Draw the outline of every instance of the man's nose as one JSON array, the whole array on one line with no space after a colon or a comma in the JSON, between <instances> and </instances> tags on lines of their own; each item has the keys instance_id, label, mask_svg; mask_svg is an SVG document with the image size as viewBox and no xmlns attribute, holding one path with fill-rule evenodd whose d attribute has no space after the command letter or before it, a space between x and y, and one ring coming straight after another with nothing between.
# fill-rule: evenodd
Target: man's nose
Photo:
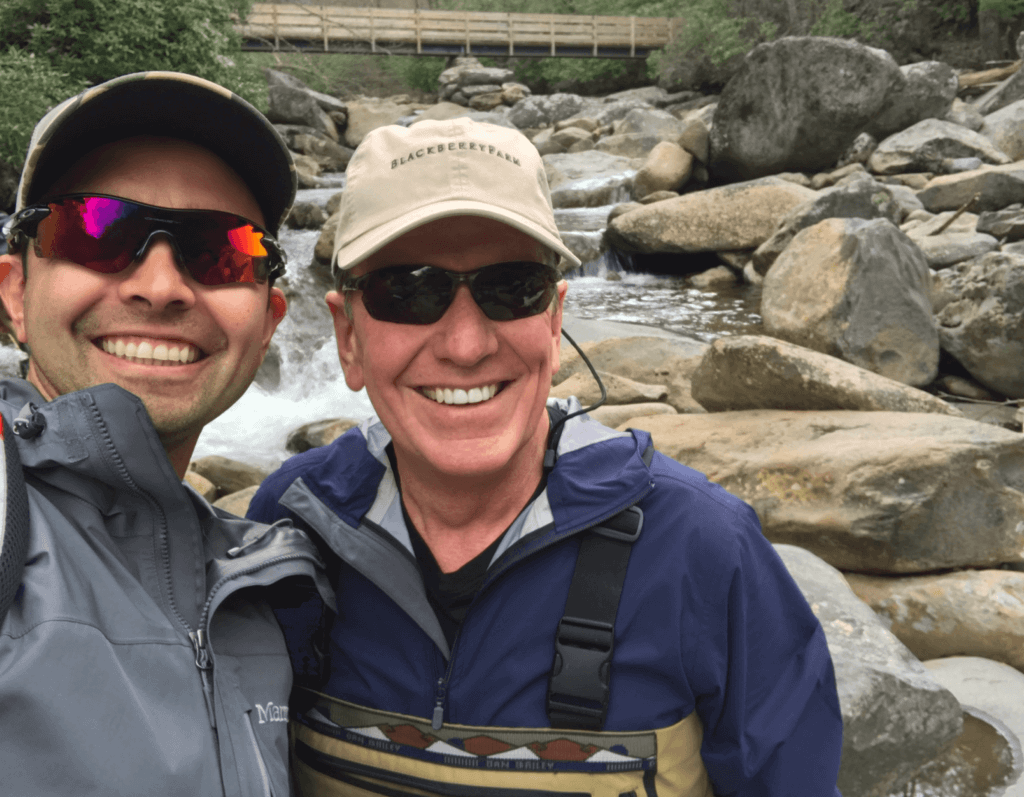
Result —
<instances>
[{"instance_id":1,"label":"man's nose","mask_svg":"<svg viewBox=\"0 0 1024 797\"><path fill-rule=\"evenodd\" d=\"M467 285L459 285L454 299L438 325L440 351L442 357L460 365L468 366L476 364L487 356L497 351L498 343L494 328L494 323L486 317L473 298Z\"/></svg>"},{"instance_id":2,"label":"man's nose","mask_svg":"<svg viewBox=\"0 0 1024 797\"><path fill-rule=\"evenodd\" d=\"M195 303L195 292L185 271L179 267L173 248L166 236L156 236L149 241L139 261L131 266L120 284L121 299L128 303L143 302L155 310L162 310L172 307L187 309Z\"/></svg>"}]
</instances>

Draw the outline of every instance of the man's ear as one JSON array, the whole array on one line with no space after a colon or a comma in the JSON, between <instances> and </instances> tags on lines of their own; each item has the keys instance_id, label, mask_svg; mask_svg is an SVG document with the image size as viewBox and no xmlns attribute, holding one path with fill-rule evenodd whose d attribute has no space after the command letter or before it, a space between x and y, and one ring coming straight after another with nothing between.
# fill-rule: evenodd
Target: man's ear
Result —
<instances>
[{"instance_id":1,"label":"man's ear","mask_svg":"<svg viewBox=\"0 0 1024 797\"><path fill-rule=\"evenodd\" d=\"M337 291L332 291L326 294L325 298L331 312L335 329L339 360L344 373L347 386L353 391L359 391L366 385L363 376L362 354L360 342L356 333L355 326L345 305L345 296Z\"/></svg>"},{"instance_id":2,"label":"man's ear","mask_svg":"<svg viewBox=\"0 0 1024 797\"><path fill-rule=\"evenodd\" d=\"M265 316L265 322L261 347L262 353L265 357L274 333L286 314L287 308L287 301L282 290L273 286L269 291L268 304Z\"/></svg>"},{"instance_id":3,"label":"man's ear","mask_svg":"<svg viewBox=\"0 0 1024 797\"><path fill-rule=\"evenodd\" d=\"M22 254L6 254L0 256L0 298L7 313L11 320L11 325L17 339L20 343L26 343L24 298L25 294L25 284Z\"/></svg>"},{"instance_id":4,"label":"man's ear","mask_svg":"<svg viewBox=\"0 0 1024 797\"><path fill-rule=\"evenodd\" d=\"M563 318L563 307L568 285L567 281L563 279L558 283L556 299L551 311L552 350L551 367L551 375L554 376L560 368L560 358L561 330Z\"/></svg>"}]
</instances>

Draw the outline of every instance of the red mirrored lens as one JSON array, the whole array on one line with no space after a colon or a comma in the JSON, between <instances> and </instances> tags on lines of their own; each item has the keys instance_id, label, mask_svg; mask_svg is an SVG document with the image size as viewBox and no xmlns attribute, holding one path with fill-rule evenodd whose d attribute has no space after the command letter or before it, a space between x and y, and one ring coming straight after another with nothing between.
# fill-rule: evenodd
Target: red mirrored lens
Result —
<instances>
[{"instance_id":1,"label":"red mirrored lens","mask_svg":"<svg viewBox=\"0 0 1024 797\"><path fill-rule=\"evenodd\" d=\"M145 231L131 221L131 205L115 199L100 197L76 198L50 204L50 214L39 223L36 236L36 254L41 257L65 259L102 273L116 273L127 267L132 261L134 251L129 244Z\"/></svg>"}]
</instances>

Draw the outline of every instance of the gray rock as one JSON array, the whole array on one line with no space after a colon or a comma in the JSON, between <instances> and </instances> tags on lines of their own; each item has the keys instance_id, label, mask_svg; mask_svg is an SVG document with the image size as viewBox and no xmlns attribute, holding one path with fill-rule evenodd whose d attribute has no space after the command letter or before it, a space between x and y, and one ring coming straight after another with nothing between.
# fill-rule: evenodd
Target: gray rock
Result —
<instances>
[{"instance_id":1,"label":"gray rock","mask_svg":"<svg viewBox=\"0 0 1024 797\"><path fill-rule=\"evenodd\" d=\"M585 265L599 258L608 249L601 231L567 231L560 233L560 237L567 248L580 259L581 264Z\"/></svg>"},{"instance_id":2,"label":"gray rock","mask_svg":"<svg viewBox=\"0 0 1024 797\"><path fill-rule=\"evenodd\" d=\"M937 397L858 367L837 358L790 343L765 336L737 336L720 338L712 343L691 379L693 397L710 412L757 409L804 410L839 410L929 412L959 416L959 412Z\"/></svg>"},{"instance_id":3,"label":"gray rock","mask_svg":"<svg viewBox=\"0 0 1024 797\"><path fill-rule=\"evenodd\" d=\"M259 486L250 486L239 491L225 495L213 503L214 507L230 513L239 517L244 517L248 509L250 503Z\"/></svg>"},{"instance_id":4,"label":"gray rock","mask_svg":"<svg viewBox=\"0 0 1024 797\"><path fill-rule=\"evenodd\" d=\"M466 87L482 85L495 85L500 92L502 84L510 82L514 75L513 70L495 67L481 67L479 68L469 68L461 70L458 76L457 83L465 91Z\"/></svg>"},{"instance_id":5,"label":"gray rock","mask_svg":"<svg viewBox=\"0 0 1024 797\"><path fill-rule=\"evenodd\" d=\"M930 268L937 270L947 268L957 263L977 257L998 248L998 241L992 236L981 233L945 233L943 234L912 238L924 254Z\"/></svg>"},{"instance_id":6,"label":"gray rock","mask_svg":"<svg viewBox=\"0 0 1024 797\"><path fill-rule=\"evenodd\" d=\"M22 366L28 359L28 355L18 347L11 345L2 345L0 348L0 379L19 379L23 378Z\"/></svg>"},{"instance_id":7,"label":"gray rock","mask_svg":"<svg viewBox=\"0 0 1024 797\"><path fill-rule=\"evenodd\" d=\"M1000 211L989 211L981 213L976 224L976 228L979 233L986 233L1000 239L1012 242L1024 239L1024 209L1018 204Z\"/></svg>"},{"instance_id":8,"label":"gray rock","mask_svg":"<svg viewBox=\"0 0 1024 797\"><path fill-rule=\"evenodd\" d=\"M286 221L287 226L297 229L319 229L325 224L327 217L323 209L313 202L297 202L293 206Z\"/></svg>"},{"instance_id":9,"label":"gray rock","mask_svg":"<svg viewBox=\"0 0 1024 797\"><path fill-rule=\"evenodd\" d=\"M614 156L596 150L588 152L545 155L543 159L551 192L552 203L555 208L584 207L598 207L628 200L632 181L639 163L635 164L631 159Z\"/></svg>"},{"instance_id":10,"label":"gray rock","mask_svg":"<svg viewBox=\"0 0 1024 797\"><path fill-rule=\"evenodd\" d=\"M913 190L906 186L898 184L888 184L887 186L900 209L901 215L901 219L904 219L916 210L923 210L924 206Z\"/></svg>"},{"instance_id":11,"label":"gray rock","mask_svg":"<svg viewBox=\"0 0 1024 797\"><path fill-rule=\"evenodd\" d=\"M976 157L987 163L999 165L1009 163L1011 159L1000 150L985 136L950 122L938 119L925 119L908 128L881 141L868 162L869 169L877 174L891 174L916 171L940 171L944 160L968 157Z\"/></svg>"},{"instance_id":12,"label":"gray rock","mask_svg":"<svg viewBox=\"0 0 1024 797\"><path fill-rule=\"evenodd\" d=\"M849 183L828 188L789 211L771 237L758 247L753 256L753 263L759 274L765 274L781 253L799 231L828 218L885 218L897 225L902 217L902 208L894 198L891 187L878 183L863 173Z\"/></svg>"},{"instance_id":13,"label":"gray rock","mask_svg":"<svg viewBox=\"0 0 1024 797\"><path fill-rule=\"evenodd\" d=\"M918 198L927 210L934 212L957 210L970 202L970 209L975 212L998 210L1020 201L1024 193L1024 162L1017 162L1001 166L985 166L975 171L936 177L917 193Z\"/></svg>"},{"instance_id":14,"label":"gray rock","mask_svg":"<svg viewBox=\"0 0 1024 797\"><path fill-rule=\"evenodd\" d=\"M603 102L608 103L622 101L637 101L646 103L652 106L656 106L669 103L671 101L669 93L663 88L655 85L629 89L613 93L605 96Z\"/></svg>"},{"instance_id":15,"label":"gray rock","mask_svg":"<svg viewBox=\"0 0 1024 797\"><path fill-rule=\"evenodd\" d=\"M945 159L941 162L940 171L946 174L952 174L972 171L983 167L983 161L977 157L961 157Z\"/></svg>"},{"instance_id":16,"label":"gray rock","mask_svg":"<svg viewBox=\"0 0 1024 797\"><path fill-rule=\"evenodd\" d=\"M466 97L471 99L476 96L484 94L496 94L501 95L501 86L494 84L474 84L474 85L461 86L460 90Z\"/></svg>"},{"instance_id":17,"label":"gray rock","mask_svg":"<svg viewBox=\"0 0 1024 797\"><path fill-rule=\"evenodd\" d=\"M984 123L978 132L987 137L1001 150L1015 161L1024 159L1024 98L1008 105L984 117Z\"/></svg>"},{"instance_id":18,"label":"gray rock","mask_svg":"<svg viewBox=\"0 0 1024 797\"><path fill-rule=\"evenodd\" d=\"M599 105L593 108L588 108L582 112L595 121L599 127L606 126L623 119L632 111L638 109L647 109L651 106L645 101L635 99L618 100Z\"/></svg>"},{"instance_id":19,"label":"gray rock","mask_svg":"<svg viewBox=\"0 0 1024 797\"><path fill-rule=\"evenodd\" d=\"M341 418L317 421L302 425L288 434L286 442L286 449L293 453L300 453L329 444L351 428L358 425L358 421Z\"/></svg>"},{"instance_id":20,"label":"gray rock","mask_svg":"<svg viewBox=\"0 0 1024 797\"><path fill-rule=\"evenodd\" d=\"M924 257L916 245L887 220L829 219L799 232L769 270L763 284L761 311L766 333L839 358L902 383L917 386L929 384L937 374L939 341L931 306L931 275Z\"/></svg>"},{"instance_id":21,"label":"gray rock","mask_svg":"<svg viewBox=\"0 0 1024 797\"><path fill-rule=\"evenodd\" d=\"M595 145L595 149L615 156L639 159L646 158L659 141L656 137L641 133L627 133L625 134L615 134L602 137Z\"/></svg>"},{"instance_id":22,"label":"gray rock","mask_svg":"<svg viewBox=\"0 0 1024 797\"><path fill-rule=\"evenodd\" d=\"M337 141L338 133L336 126L327 113L320 106L317 101L307 90L293 88L282 85L274 85L268 89L269 106L267 117L273 122L299 124L311 127L319 133Z\"/></svg>"},{"instance_id":23,"label":"gray rock","mask_svg":"<svg viewBox=\"0 0 1024 797\"><path fill-rule=\"evenodd\" d=\"M643 402L625 405L603 405L587 413L591 418L607 426L614 428L627 424L634 418L656 415L678 414L676 410L668 404L660 402Z\"/></svg>"},{"instance_id":24,"label":"gray rock","mask_svg":"<svg viewBox=\"0 0 1024 797\"><path fill-rule=\"evenodd\" d=\"M587 104L579 95L560 93L549 95L533 95L520 100L510 109L508 120L519 129L551 126L557 122L580 113Z\"/></svg>"},{"instance_id":25,"label":"gray rock","mask_svg":"<svg viewBox=\"0 0 1024 797\"><path fill-rule=\"evenodd\" d=\"M388 99L362 98L348 103L348 109L349 119L344 138L346 145L354 149L358 146L367 133L379 127L394 123L412 110L412 105L398 102Z\"/></svg>"},{"instance_id":26,"label":"gray rock","mask_svg":"<svg viewBox=\"0 0 1024 797\"><path fill-rule=\"evenodd\" d=\"M809 552L788 544L775 547L822 625L832 658L844 727L842 757L837 786L844 795L883 795L898 791L908 783L920 767L938 755L960 732L962 727L961 708L955 697L933 679L925 668L881 623L875 615L848 588L842 574Z\"/></svg>"},{"instance_id":27,"label":"gray rock","mask_svg":"<svg viewBox=\"0 0 1024 797\"><path fill-rule=\"evenodd\" d=\"M643 166L636 174L633 184L635 198L641 199L656 192L667 191L678 191L686 182L690 176L693 165L693 156L673 141L661 141L653 148Z\"/></svg>"},{"instance_id":28,"label":"gray rock","mask_svg":"<svg viewBox=\"0 0 1024 797\"><path fill-rule=\"evenodd\" d=\"M212 482L217 488L220 494L226 496L252 486L258 486L269 474L265 469L220 456L206 456L189 464L189 468Z\"/></svg>"},{"instance_id":29,"label":"gray rock","mask_svg":"<svg viewBox=\"0 0 1024 797\"><path fill-rule=\"evenodd\" d=\"M960 263L940 273L944 289L954 298L937 313L942 348L954 356L980 384L992 390L1012 398L1024 398L1024 369L1020 366L1024 359L1024 256L1002 252L992 252L974 260Z\"/></svg>"},{"instance_id":30,"label":"gray rock","mask_svg":"<svg viewBox=\"0 0 1024 797\"><path fill-rule=\"evenodd\" d=\"M978 132L984 123L984 117L972 106L959 99L954 99L949 111L944 118L948 121L962 126Z\"/></svg>"},{"instance_id":31,"label":"gray rock","mask_svg":"<svg viewBox=\"0 0 1024 797\"><path fill-rule=\"evenodd\" d=\"M608 405L617 405L653 402L664 402L668 396L667 386L663 384L645 384L617 374L597 370L606 389ZM575 374L551 388L550 397L564 399L575 395L584 406L595 403L600 397L600 390L590 371Z\"/></svg>"},{"instance_id":32,"label":"gray rock","mask_svg":"<svg viewBox=\"0 0 1024 797\"><path fill-rule=\"evenodd\" d=\"M281 86L298 90L306 91L309 89L302 80L288 73L277 70L267 69L265 72L268 83L268 87Z\"/></svg>"},{"instance_id":33,"label":"gray rock","mask_svg":"<svg viewBox=\"0 0 1024 797\"><path fill-rule=\"evenodd\" d=\"M863 164L867 162L877 145L877 140L872 136L866 132L858 135L850 146L837 161L837 166L842 167L850 164L857 163Z\"/></svg>"},{"instance_id":34,"label":"gray rock","mask_svg":"<svg viewBox=\"0 0 1024 797\"><path fill-rule=\"evenodd\" d=\"M854 140L884 108L889 94L903 85L906 79L889 53L846 40L820 37L787 37L755 47L746 55L740 68L722 92L711 134L711 172L723 180L748 179L783 171L816 171L832 166Z\"/></svg>"},{"instance_id":35,"label":"gray rock","mask_svg":"<svg viewBox=\"0 0 1024 797\"><path fill-rule=\"evenodd\" d=\"M949 112L959 86L956 72L947 64L935 60L904 65L900 70L905 80L886 97L885 107L867 128L868 132L880 138L911 126L926 118L944 119Z\"/></svg>"},{"instance_id":36,"label":"gray rock","mask_svg":"<svg viewBox=\"0 0 1024 797\"><path fill-rule=\"evenodd\" d=\"M683 124L672 114L662 110L637 108L629 112L616 127L616 134L638 134L649 137L657 141L677 141L683 131Z\"/></svg>"},{"instance_id":37,"label":"gray rock","mask_svg":"<svg viewBox=\"0 0 1024 797\"><path fill-rule=\"evenodd\" d=\"M736 284L738 281L737 273L732 269L726 266L717 266L689 277L689 282L693 287L703 289L718 289Z\"/></svg>"},{"instance_id":38,"label":"gray rock","mask_svg":"<svg viewBox=\"0 0 1024 797\"><path fill-rule=\"evenodd\" d=\"M329 113L336 112L347 114L347 106L343 101L330 95L307 88L306 91L312 97L323 110Z\"/></svg>"},{"instance_id":39,"label":"gray rock","mask_svg":"<svg viewBox=\"0 0 1024 797\"><path fill-rule=\"evenodd\" d=\"M1018 71L972 103L975 109L982 115L988 115L1024 98L1024 69Z\"/></svg>"},{"instance_id":40,"label":"gray rock","mask_svg":"<svg viewBox=\"0 0 1024 797\"><path fill-rule=\"evenodd\" d=\"M327 138L316 135L300 133L292 137L292 148L297 151L312 158L317 161L323 170L333 172L345 171L354 151L353 149L343 146Z\"/></svg>"}]
</instances>

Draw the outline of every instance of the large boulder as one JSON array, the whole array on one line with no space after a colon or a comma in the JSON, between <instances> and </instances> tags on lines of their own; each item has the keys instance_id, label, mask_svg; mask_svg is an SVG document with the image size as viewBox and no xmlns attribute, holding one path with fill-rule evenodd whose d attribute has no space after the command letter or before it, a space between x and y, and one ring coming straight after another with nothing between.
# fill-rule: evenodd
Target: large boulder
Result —
<instances>
[{"instance_id":1,"label":"large boulder","mask_svg":"<svg viewBox=\"0 0 1024 797\"><path fill-rule=\"evenodd\" d=\"M907 82L893 58L886 52L843 39L819 37L785 37L753 48L722 93L711 134L711 173L725 180L743 180L785 171L819 171L832 166L856 138L885 108L888 96Z\"/></svg>"},{"instance_id":2,"label":"large boulder","mask_svg":"<svg viewBox=\"0 0 1024 797\"><path fill-rule=\"evenodd\" d=\"M691 379L693 397L710 412L757 409L931 412L960 416L960 412L935 396L886 378L831 356L767 336L736 336L720 338L712 343Z\"/></svg>"},{"instance_id":3,"label":"large boulder","mask_svg":"<svg viewBox=\"0 0 1024 797\"><path fill-rule=\"evenodd\" d=\"M657 191L676 191L684 185L689 178L693 167L693 155L672 141L661 141L652 149L643 166L637 173L633 182L633 193L638 200Z\"/></svg>"},{"instance_id":4,"label":"large boulder","mask_svg":"<svg viewBox=\"0 0 1024 797\"><path fill-rule=\"evenodd\" d=\"M980 214L976 223L976 231L994 236L999 239L1004 239L1008 242L1015 242L1024 239L1024 208L1021 203L1016 203L1000 211L988 211Z\"/></svg>"},{"instance_id":5,"label":"large boulder","mask_svg":"<svg viewBox=\"0 0 1024 797\"><path fill-rule=\"evenodd\" d=\"M933 118L920 121L912 126L881 141L867 162L869 169L877 174L889 175L898 173L923 171L938 172L945 171L944 161L959 158L978 158L983 162L998 165L1008 164L1012 160L984 135L948 121Z\"/></svg>"},{"instance_id":6,"label":"large boulder","mask_svg":"<svg viewBox=\"0 0 1024 797\"><path fill-rule=\"evenodd\" d=\"M978 132L988 138L1002 151L1010 158L1015 161L1024 159L1024 98L984 117L984 123Z\"/></svg>"},{"instance_id":7,"label":"large boulder","mask_svg":"<svg viewBox=\"0 0 1024 797\"><path fill-rule=\"evenodd\" d=\"M961 708L955 697L931 678L924 666L884 627L877 617L852 593L839 572L808 551L789 545L776 545L776 549L822 625L833 662L844 728L842 755L837 785L843 795L885 795L900 792L922 766L937 756L962 730Z\"/></svg>"},{"instance_id":8,"label":"large boulder","mask_svg":"<svg viewBox=\"0 0 1024 797\"><path fill-rule=\"evenodd\" d=\"M401 118L409 114L414 109L411 104L401 104L389 99L364 98L348 102L348 123L345 133L345 144L353 149L357 147L367 133L379 127L397 122Z\"/></svg>"},{"instance_id":9,"label":"large boulder","mask_svg":"<svg viewBox=\"0 0 1024 797\"><path fill-rule=\"evenodd\" d=\"M1018 71L972 103L977 111L983 115L988 115L1024 98L1024 69L1019 69Z\"/></svg>"},{"instance_id":10,"label":"large boulder","mask_svg":"<svg viewBox=\"0 0 1024 797\"><path fill-rule=\"evenodd\" d=\"M931 273L919 248L887 220L829 219L799 232L766 275L763 285L761 311L766 333L842 359L896 381L915 386L929 384L938 372L939 340L931 305Z\"/></svg>"},{"instance_id":11,"label":"large boulder","mask_svg":"<svg viewBox=\"0 0 1024 797\"><path fill-rule=\"evenodd\" d=\"M510 109L508 116L509 121L520 129L547 127L578 114L589 105L580 95L561 93L550 95L532 95L518 102Z\"/></svg>"},{"instance_id":12,"label":"large boulder","mask_svg":"<svg viewBox=\"0 0 1024 797\"><path fill-rule=\"evenodd\" d=\"M992 567L1024 560L1024 451L1020 434L990 424L933 413L753 410L631 419L628 425L651 432L657 450L703 473L753 506L770 541L803 546L839 569L874 573L918 573L958 567Z\"/></svg>"},{"instance_id":13,"label":"large boulder","mask_svg":"<svg viewBox=\"0 0 1024 797\"><path fill-rule=\"evenodd\" d=\"M269 105L267 116L271 122L306 125L335 141L340 139L335 123L308 90L279 85L271 85L268 91Z\"/></svg>"},{"instance_id":14,"label":"large boulder","mask_svg":"<svg viewBox=\"0 0 1024 797\"><path fill-rule=\"evenodd\" d=\"M613 245L625 250L644 253L721 251L753 249L770 237L786 213L795 206L815 196L813 191L777 177L766 178L699 191L636 209L615 218L609 225L608 236Z\"/></svg>"},{"instance_id":15,"label":"large boulder","mask_svg":"<svg viewBox=\"0 0 1024 797\"><path fill-rule=\"evenodd\" d=\"M887 577L849 573L846 578L853 591L879 615L893 634L921 660L958 655L978 656L999 661L1024 670L1024 573L1004 570L968 570L936 575Z\"/></svg>"},{"instance_id":16,"label":"large boulder","mask_svg":"<svg viewBox=\"0 0 1024 797\"><path fill-rule=\"evenodd\" d=\"M865 174L861 174L848 183L831 187L822 191L816 196L791 209L782 220L778 228L771 237L759 246L753 255L752 261L758 274L764 275L798 232L828 218L859 218L864 219L885 218L897 225L901 220L902 210L890 187L878 183Z\"/></svg>"},{"instance_id":17,"label":"large boulder","mask_svg":"<svg viewBox=\"0 0 1024 797\"><path fill-rule=\"evenodd\" d=\"M597 370L607 392L606 405L620 405L655 402L664 402L668 395L667 387L662 384L645 384L620 375ZM550 396L554 398L568 398L573 395L585 406L595 403L600 397L600 389L589 370L585 373L581 372L575 374L551 389Z\"/></svg>"},{"instance_id":18,"label":"large boulder","mask_svg":"<svg viewBox=\"0 0 1024 797\"><path fill-rule=\"evenodd\" d=\"M929 267L935 270L943 269L960 262L975 258L998 248L998 240L992 236L982 233L970 232L968 233L948 233L912 238L924 255Z\"/></svg>"},{"instance_id":19,"label":"large boulder","mask_svg":"<svg viewBox=\"0 0 1024 797\"><path fill-rule=\"evenodd\" d=\"M932 118L943 119L950 111L959 86L957 75L949 65L939 61L925 61L899 67L904 80L896 86L886 99L886 107L866 128L867 132L877 138L882 138L896 131L907 128L924 119Z\"/></svg>"},{"instance_id":20,"label":"large boulder","mask_svg":"<svg viewBox=\"0 0 1024 797\"><path fill-rule=\"evenodd\" d=\"M992 252L977 259L958 264L940 273L944 293L953 298L937 313L938 329L942 348L954 356L980 384L992 390L1012 398L1024 398L1024 255L1001 252Z\"/></svg>"},{"instance_id":21,"label":"large boulder","mask_svg":"<svg viewBox=\"0 0 1024 797\"><path fill-rule=\"evenodd\" d=\"M929 181L916 195L927 210L933 213L948 210L956 210L970 203L971 210L975 212L998 210L1020 201L1024 193L1024 160L1000 166L986 166L962 173L939 176Z\"/></svg>"}]
</instances>

